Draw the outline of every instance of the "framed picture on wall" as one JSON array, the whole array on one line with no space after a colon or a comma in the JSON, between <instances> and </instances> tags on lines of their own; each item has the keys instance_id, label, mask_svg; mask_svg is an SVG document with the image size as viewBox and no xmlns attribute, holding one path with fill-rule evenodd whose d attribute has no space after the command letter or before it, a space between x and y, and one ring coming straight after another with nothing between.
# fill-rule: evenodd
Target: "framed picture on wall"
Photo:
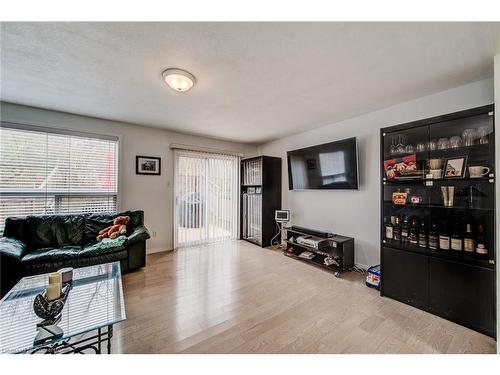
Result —
<instances>
[{"instance_id":1,"label":"framed picture on wall","mask_svg":"<svg viewBox=\"0 0 500 375\"><path fill-rule=\"evenodd\" d=\"M141 156L136 156L136 174L145 175L161 175L161 158L157 157Z\"/></svg>"}]
</instances>

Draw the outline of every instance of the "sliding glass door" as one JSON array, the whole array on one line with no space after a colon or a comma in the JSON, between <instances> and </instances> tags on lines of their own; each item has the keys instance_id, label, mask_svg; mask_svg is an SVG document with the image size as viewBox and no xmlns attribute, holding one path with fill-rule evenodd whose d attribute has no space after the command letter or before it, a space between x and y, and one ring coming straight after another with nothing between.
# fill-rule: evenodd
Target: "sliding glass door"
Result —
<instances>
[{"instance_id":1,"label":"sliding glass door","mask_svg":"<svg viewBox=\"0 0 500 375\"><path fill-rule=\"evenodd\" d=\"M175 150L175 163L174 192L175 198L174 221L174 248L237 238L238 230L238 172L239 160L236 156L179 150Z\"/></svg>"}]
</instances>

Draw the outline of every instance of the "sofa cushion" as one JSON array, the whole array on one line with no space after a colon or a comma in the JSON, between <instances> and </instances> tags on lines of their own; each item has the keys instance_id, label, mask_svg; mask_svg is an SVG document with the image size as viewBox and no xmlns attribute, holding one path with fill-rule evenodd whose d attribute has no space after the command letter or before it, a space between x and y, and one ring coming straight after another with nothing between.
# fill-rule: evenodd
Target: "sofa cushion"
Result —
<instances>
[{"instance_id":1,"label":"sofa cushion","mask_svg":"<svg viewBox=\"0 0 500 375\"><path fill-rule=\"evenodd\" d=\"M16 261L20 261L24 256L27 252L26 244L22 241L16 238L10 237L2 237L0 240L0 263L6 259L6 258L10 258Z\"/></svg>"},{"instance_id":2,"label":"sofa cushion","mask_svg":"<svg viewBox=\"0 0 500 375\"><path fill-rule=\"evenodd\" d=\"M131 211L129 215L127 215L131 217L130 218L129 226L131 226L131 230L132 229L138 226L142 226L144 223L144 211L138 210L136 211Z\"/></svg>"},{"instance_id":3,"label":"sofa cushion","mask_svg":"<svg viewBox=\"0 0 500 375\"><path fill-rule=\"evenodd\" d=\"M31 249L64 246L81 246L83 238L84 220L84 215L48 215L44 216L28 216L27 221L26 239Z\"/></svg>"},{"instance_id":4,"label":"sofa cushion","mask_svg":"<svg viewBox=\"0 0 500 375\"><path fill-rule=\"evenodd\" d=\"M54 223L58 218L55 216L30 216L27 218L26 233L26 239L29 247L33 249L48 247L52 247L57 246L57 238L54 231Z\"/></svg>"},{"instance_id":5,"label":"sofa cushion","mask_svg":"<svg viewBox=\"0 0 500 375\"><path fill-rule=\"evenodd\" d=\"M83 241L85 245L94 241L95 241L99 231L113 224L113 221L116 215L102 214L90 214L85 216Z\"/></svg>"},{"instance_id":6,"label":"sofa cushion","mask_svg":"<svg viewBox=\"0 0 500 375\"><path fill-rule=\"evenodd\" d=\"M81 257L87 257L100 256L111 253L118 252L125 250L125 247L121 246L114 246L103 248L100 243L96 242L92 243L90 243L84 246L81 251L80 254Z\"/></svg>"},{"instance_id":7,"label":"sofa cushion","mask_svg":"<svg viewBox=\"0 0 500 375\"><path fill-rule=\"evenodd\" d=\"M62 247L55 247L40 248L32 251L28 253L22 258L21 263L35 263L58 262L68 260L75 259L80 256L80 251L83 249L79 246L66 246Z\"/></svg>"},{"instance_id":8,"label":"sofa cushion","mask_svg":"<svg viewBox=\"0 0 500 375\"><path fill-rule=\"evenodd\" d=\"M59 220L55 221L56 225L56 229L55 227L57 241L59 246L78 246L82 245L83 238L84 220L84 215L69 215L67 216L59 216Z\"/></svg>"},{"instance_id":9,"label":"sofa cushion","mask_svg":"<svg viewBox=\"0 0 500 375\"><path fill-rule=\"evenodd\" d=\"M22 262L23 272L25 275L29 275L53 272L65 267L71 267L76 268L107 263L115 261L120 261L122 270L127 270L127 250L123 250L107 254L102 254L98 256L90 257L80 257L69 259L60 259L58 260L52 259L47 262Z\"/></svg>"},{"instance_id":10,"label":"sofa cushion","mask_svg":"<svg viewBox=\"0 0 500 375\"><path fill-rule=\"evenodd\" d=\"M14 238L22 240L25 240L26 236L25 235L27 223L27 217L8 217L5 221L3 236L8 237Z\"/></svg>"}]
</instances>

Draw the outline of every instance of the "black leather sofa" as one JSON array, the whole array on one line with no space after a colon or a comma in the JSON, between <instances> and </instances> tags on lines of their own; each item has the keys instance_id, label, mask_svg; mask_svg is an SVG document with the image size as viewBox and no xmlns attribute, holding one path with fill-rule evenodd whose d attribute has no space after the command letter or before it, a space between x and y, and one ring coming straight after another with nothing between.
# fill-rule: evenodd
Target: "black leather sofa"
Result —
<instances>
[{"instance_id":1,"label":"black leather sofa","mask_svg":"<svg viewBox=\"0 0 500 375\"><path fill-rule=\"evenodd\" d=\"M120 261L122 273L146 266L146 240L150 238L148 231L144 226L144 211L126 211L115 214L50 215L40 216L14 217L6 218L3 236L0 240L0 286L2 298L22 277L55 271L64 267L72 267L76 268L115 261ZM127 226L127 239L122 245L106 247L96 241L96 237L100 230L112 224L114 217L121 216L130 216L130 220Z\"/></svg>"}]
</instances>

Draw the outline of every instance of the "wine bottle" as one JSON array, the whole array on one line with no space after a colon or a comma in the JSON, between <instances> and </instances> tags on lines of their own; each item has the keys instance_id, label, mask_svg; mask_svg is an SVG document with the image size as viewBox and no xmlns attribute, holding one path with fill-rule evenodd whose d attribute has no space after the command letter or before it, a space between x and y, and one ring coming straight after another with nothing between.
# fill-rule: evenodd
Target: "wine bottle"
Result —
<instances>
[{"instance_id":1,"label":"wine bottle","mask_svg":"<svg viewBox=\"0 0 500 375\"><path fill-rule=\"evenodd\" d=\"M404 215L403 221L401 225L401 239L402 243L406 244L408 242L409 230L409 225L408 218L405 216Z\"/></svg>"},{"instance_id":2,"label":"wine bottle","mask_svg":"<svg viewBox=\"0 0 500 375\"><path fill-rule=\"evenodd\" d=\"M420 229L418 233L418 243L419 247L426 248L428 247L427 231L426 227L425 220L422 219L421 222Z\"/></svg>"},{"instance_id":3,"label":"wine bottle","mask_svg":"<svg viewBox=\"0 0 500 375\"><path fill-rule=\"evenodd\" d=\"M443 224L439 235L439 249L444 250L449 250L450 248L450 237L447 232L446 226L444 225Z\"/></svg>"},{"instance_id":4,"label":"wine bottle","mask_svg":"<svg viewBox=\"0 0 500 375\"><path fill-rule=\"evenodd\" d=\"M438 248L439 242L438 236L437 227L436 223L432 223L431 228L429 232L429 248L435 250L439 249Z\"/></svg>"},{"instance_id":5,"label":"wine bottle","mask_svg":"<svg viewBox=\"0 0 500 375\"><path fill-rule=\"evenodd\" d=\"M478 232L476 246L476 253L480 255L486 255L488 254L488 250L486 246L486 243L484 235L484 226L480 223L478 227Z\"/></svg>"},{"instance_id":6,"label":"wine bottle","mask_svg":"<svg viewBox=\"0 0 500 375\"><path fill-rule=\"evenodd\" d=\"M401 240L401 235L400 220L399 216L396 216L395 218L395 222L393 228L393 241L398 242L402 241Z\"/></svg>"},{"instance_id":7,"label":"wine bottle","mask_svg":"<svg viewBox=\"0 0 500 375\"><path fill-rule=\"evenodd\" d=\"M475 250L475 242L473 237L471 224L468 223L466 226L466 232L464 238L464 250L468 252L474 252Z\"/></svg>"},{"instance_id":8,"label":"wine bottle","mask_svg":"<svg viewBox=\"0 0 500 375\"><path fill-rule=\"evenodd\" d=\"M389 221L387 217L384 217L385 227L385 238L390 241L393 239L393 226L391 222L392 221Z\"/></svg>"},{"instance_id":9,"label":"wine bottle","mask_svg":"<svg viewBox=\"0 0 500 375\"><path fill-rule=\"evenodd\" d=\"M410 226L408 238L411 245L416 245L418 244L417 227L417 219L415 218L414 217L411 221L411 226Z\"/></svg>"},{"instance_id":10,"label":"wine bottle","mask_svg":"<svg viewBox=\"0 0 500 375\"><path fill-rule=\"evenodd\" d=\"M451 249L454 250L458 251L462 251L463 248L462 243L462 239L459 233L458 225L457 223L454 227L454 229L451 238Z\"/></svg>"}]
</instances>

